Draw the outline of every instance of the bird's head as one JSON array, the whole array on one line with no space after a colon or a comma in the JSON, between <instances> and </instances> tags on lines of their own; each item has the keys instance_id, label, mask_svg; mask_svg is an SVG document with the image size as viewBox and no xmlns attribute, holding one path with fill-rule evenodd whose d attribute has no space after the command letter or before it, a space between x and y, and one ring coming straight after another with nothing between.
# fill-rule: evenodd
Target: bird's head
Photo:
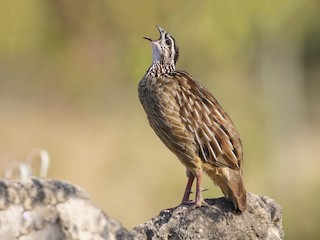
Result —
<instances>
[{"instance_id":1,"label":"bird's head","mask_svg":"<svg viewBox=\"0 0 320 240\"><path fill-rule=\"evenodd\" d=\"M152 40L152 39L148 37L143 37L146 39L151 42L152 49L153 63L159 62L161 64L167 65L167 64L171 65L171 64L175 65L178 59L179 55L179 49L173 37L163 29L161 27L157 26L158 29L160 33L160 38L157 40Z\"/></svg>"}]
</instances>

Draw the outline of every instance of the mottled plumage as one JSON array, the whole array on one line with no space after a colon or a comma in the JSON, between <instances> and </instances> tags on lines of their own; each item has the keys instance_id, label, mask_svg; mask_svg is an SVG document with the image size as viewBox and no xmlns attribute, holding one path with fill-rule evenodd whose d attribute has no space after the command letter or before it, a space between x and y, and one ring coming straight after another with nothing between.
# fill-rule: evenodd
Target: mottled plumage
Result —
<instances>
[{"instance_id":1,"label":"mottled plumage","mask_svg":"<svg viewBox=\"0 0 320 240\"><path fill-rule=\"evenodd\" d=\"M172 36L158 26L161 35L159 40L152 40L146 37L151 43L153 51L153 63L139 84L139 97L146 113L150 124L158 136L163 142L178 158L187 169L187 174L189 179L183 199L183 203L188 202L194 177L197 179L196 194L196 205L200 206L204 203L201 190L202 172L205 171L216 185L220 186L224 194L231 199L235 207L242 211L246 210L246 193L242 179L242 174L243 156L241 143L239 135L234 125L231 120L210 92L198 83L194 78L184 71L175 70L175 65L179 55L178 48Z\"/></svg>"}]
</instances>

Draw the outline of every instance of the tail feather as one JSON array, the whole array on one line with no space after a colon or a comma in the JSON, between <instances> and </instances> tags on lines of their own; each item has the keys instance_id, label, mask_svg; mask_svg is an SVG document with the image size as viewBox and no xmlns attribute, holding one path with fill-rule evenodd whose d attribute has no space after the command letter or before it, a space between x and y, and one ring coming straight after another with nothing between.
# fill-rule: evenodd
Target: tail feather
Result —
<instances>
[{"instance_id":1,"label":"tail feather","mask_svg":"<svg viewBox=\"0 0 320 240\"><path fill-rule=\"evenodd\" d=\"M231 178L230 180L226 179L227 191L228 195L231 199L236 208L237 208L242 212L246 210L247 205L246 196L246 192L241 175L240 174L240 173L233 170L229 170L231 173Z\"/></svg>"},{"instance_id":2,"label":"tail feather","mask_svg":"<svg viewBox=\"0 0 320 240\"><path fill-rule=\"evenodd\" d=\"M236 171L227 167L221 167L223 168L219 168L214 171L207 172L210 177L214 182L214 183L220 187L225 196L229 198L232 201L235 208L240 210L241 212L245 211L247 207L246 192L243 182L241 174L239 171Z\"/></svg>"}]
</instances>

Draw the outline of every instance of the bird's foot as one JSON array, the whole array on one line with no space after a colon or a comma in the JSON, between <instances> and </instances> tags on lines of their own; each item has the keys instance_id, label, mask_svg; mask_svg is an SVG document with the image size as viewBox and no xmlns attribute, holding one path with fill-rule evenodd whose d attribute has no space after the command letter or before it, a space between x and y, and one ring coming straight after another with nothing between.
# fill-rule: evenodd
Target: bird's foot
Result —
<instances>
[{"instance_id":1,"label":"bird's foot","mask_svg":"<svg viewBox=\"0 0 320 240\"><path fill-rule=\"evenodd\" d=\"M194 201L187 199L183 199L180 205L177 206L183 205L187 205L194 204Z\"/></svg>"},{"instance_id":2,"label":"bird's foot","mask_svg":"<svg viewBox=\"0 0 320 240\"><path fill-rule=\"evenodd\" d=\"M207 207L210 205L202 199L200 202L200 204L198 204L195 202L191 200L181 202L180 204L174 207L161 210L161 213L166 212L171 212L178 208L178 207L183 206L184 206L190 209L194 209L202 207Z\"/></svg>"},{"instance_id":3,"label":"bird's foot","mask_svg":"<svg viewBox=\"0 0 320 240\"><path fill-rule=\"evenodd\" d=\"M206 202L205 201L204 199L199 200L201 201L196 201L195 204L196 208L201 207L206 207L210 205Z\"/></svg>"},{"instance_id":4,"label":"bird's foot","mask_svg":"<svg viewBox=\"0 0 320 240\"><path fill-rule=\"evenodd\" d=\"M202 200L197 203L198 202L190 201L186 203L182 203L179 205L185 205L191 208L195 208L206 207L210 205L202 199Z\"/></svg>"}]
</instances>

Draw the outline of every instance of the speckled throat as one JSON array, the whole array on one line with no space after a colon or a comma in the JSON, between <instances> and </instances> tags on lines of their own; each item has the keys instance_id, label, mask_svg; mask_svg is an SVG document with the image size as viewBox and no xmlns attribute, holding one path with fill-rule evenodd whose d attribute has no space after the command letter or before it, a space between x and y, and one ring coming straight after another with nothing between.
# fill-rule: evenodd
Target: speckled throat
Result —
<instances>
[{"instance_id":1,"label":"speckled throat","mask_svg":"<svg viewBox=\"0 0 320 240\"><path fill-rule=\"evenodd\" d=\"M157 78L162 75L165 74L169 73L173 71L175 71L175 65L174 63L168 64L161 64L160 62L156 62L151 65L146 74L146 77Z\"/></svg>"}]
</instances>

